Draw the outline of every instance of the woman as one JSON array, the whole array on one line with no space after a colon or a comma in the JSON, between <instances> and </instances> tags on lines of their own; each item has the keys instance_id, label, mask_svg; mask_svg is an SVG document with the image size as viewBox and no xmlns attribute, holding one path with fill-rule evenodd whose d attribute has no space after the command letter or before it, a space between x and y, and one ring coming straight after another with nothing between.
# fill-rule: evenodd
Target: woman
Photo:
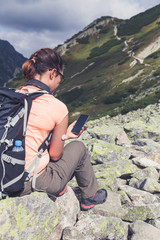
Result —
<instances>
[{"instance_id":1,"label":"woman","mask_svg":"<svg viewBox=\"0 0 160 240\"><path fill-rule=\"evenodd\" d=\"M68 126L68 110L64 103L63 103L50 94L45 94L33 100L33 102L28 121L27 130L25 139L26 151L26 163L25 168L27 169L37 154L38 149L41 144L52 129L53 133L49 150L45 151L40 161L40 165L38 171L38 176L36 182L36 188L44 191L52 195L60 196L66 191L66 185L73 175L75 176L82 195L81 203L81 207L83 210L87 210L98 204L105 202L107 195L107 193L105 189L98 190L98 186L90 160L88 152L82 142L78 141L72 141L64 147L64 140L77 138L83 133L84 127L81 131L79 135L76 135L71 132L75 122ZM25 62L22 67L25 78L32 80L35 79L48 86L52 93L59 85L63 76L63 62L61 56L53 50L48 48L44 48L31 55L30 59ZM21 195L25 195L32 192L31 183L30 181L25 183L25 188ZM21 92L37 90L39 88L33 86L22 87ZM33 175L34 170L32 170L30 175Z\"/></svg>"}]
</instances>

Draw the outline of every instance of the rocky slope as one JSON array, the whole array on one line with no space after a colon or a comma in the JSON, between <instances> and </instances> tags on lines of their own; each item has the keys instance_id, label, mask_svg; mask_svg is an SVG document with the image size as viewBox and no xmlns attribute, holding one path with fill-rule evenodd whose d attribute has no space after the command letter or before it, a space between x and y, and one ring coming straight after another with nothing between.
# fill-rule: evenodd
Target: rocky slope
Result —
<instances>
[{"instance_id":1,"label":"rocky slope","mask_svg":"<svg viewBox=\"0 0 160 240\"><path fill-rule=\"evenodd\" d=\"M14 77L20 70L22 66L22 65L26 59L23 55L17 52L14 48L8 41L2 40L0 38L0 86L3 86L6 82Z\"/></svg>"},{"instance_id":2,"label":"rocky slope","mask_svg":"<svg viewBox=\"0 0 160 240\"><path fill-rule=\"evenodd\" d=\"M81 211L79 206L80 196L79 190L74 179L68 184L68 191L61 197L56 199L51 199L44 193L36 193L20 198L11 198L0 201L0 239L5 240L15 240L19 239L28 240L36 239L63 240L102 240L106 239L111 240L158 240L160 235L160 186L159 182L160 160L160 103L148 106L144 109L133 111L125 115L119 115L115 117L106 116L96 120L88 122L86 130L79 140L84 142L90 153L93 166L100 187L108 189L108 197L106 202L102 205L98 205L88 212Z\"/></svg>"}]
</instances>

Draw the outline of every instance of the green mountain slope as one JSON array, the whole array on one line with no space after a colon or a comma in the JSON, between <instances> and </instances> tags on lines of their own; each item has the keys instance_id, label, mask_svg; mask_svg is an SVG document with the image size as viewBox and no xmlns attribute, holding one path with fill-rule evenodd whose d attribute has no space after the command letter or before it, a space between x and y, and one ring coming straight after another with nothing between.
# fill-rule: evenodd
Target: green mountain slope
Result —
<instances>
[{"instance_id":1,"label":"green mountain slope","mask_svg":"<svg viewBox=\"0 0 160 240\"><path fill-rule=\"evenodd\" d=\"M64 73L67 80L56 92L56 96L66 103L69 109L70 113L72 119L77 118L78 113L87 113L91 115L91 118L96 118L108 114L112 116L121 113L125 113L131 110L144 107L148 104L159 101L160 91L160 72L159 68L160 62L160 5L155 7L135 16L128 20L123 20L110 17L102 17L96 20L63 44L55 49L60 52L65 62L65 69Z\"/></svg>"}]
</instances>

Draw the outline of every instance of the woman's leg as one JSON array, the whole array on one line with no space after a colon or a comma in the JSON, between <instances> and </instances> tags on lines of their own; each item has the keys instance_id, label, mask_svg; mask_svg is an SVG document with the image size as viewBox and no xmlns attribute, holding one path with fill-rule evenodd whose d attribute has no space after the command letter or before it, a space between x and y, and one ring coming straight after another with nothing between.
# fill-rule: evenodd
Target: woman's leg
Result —
<instances>
[{"instance_id":1,"label":"woman's leg","mask_svg":"<svg viewBox=\"0 0 160 240\"><path fill-rule=\"evenodd\" d=\"M78 184L82 194L82 198L88 198L96 193L98 189L98 185L90 160L89 154L83 143L79 141L73 141L65 146L64 151L62 158L57 161L50 161L45 170L37 179L36 184L36 188L43 190L51 194L56 195L63 190L67 183L69 182L73 175L75 175ZM25 184L25 188L22 195L28 194L32 191L31 188L31 182Z\"/></svg>"},{"instance_id":2,"label":"woman's leg","mask_svg":"<svg viewBox=\"0 0 160 240\"><path fill-rule=\"evenodd\" d=\"M62 157L59 161L53 163L53 169L57 171L59 174L61 178L61 183L62 185L61 190L63 189L65 185L69 182L73 175L75 175L78 185L81 191L82 195L83 198L87 198L93 195L97 192L98 188L98 184L94 173L93 170L92 163L91 165L89 154L86 148L82 142L78 141L73 141L66 145L64 149L64 153Z\"/></svg>"}]
</instances>

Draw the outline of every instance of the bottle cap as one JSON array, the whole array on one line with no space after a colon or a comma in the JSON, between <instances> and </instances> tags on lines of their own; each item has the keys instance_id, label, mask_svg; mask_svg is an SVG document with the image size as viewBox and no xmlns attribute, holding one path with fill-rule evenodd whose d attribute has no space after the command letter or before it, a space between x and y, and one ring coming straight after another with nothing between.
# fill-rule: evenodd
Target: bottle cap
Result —
<instances>
[{"instance_id":1,"label":"bottle cap","mask_svg":"<svg viewBox=\"0 0 160 240\"><path fill-rule=\"evenodd\" d=\"M15 146L18 147L22 146L22 141L20 140L16 140L15 142Z\"/></svg>"}]
</instances>

